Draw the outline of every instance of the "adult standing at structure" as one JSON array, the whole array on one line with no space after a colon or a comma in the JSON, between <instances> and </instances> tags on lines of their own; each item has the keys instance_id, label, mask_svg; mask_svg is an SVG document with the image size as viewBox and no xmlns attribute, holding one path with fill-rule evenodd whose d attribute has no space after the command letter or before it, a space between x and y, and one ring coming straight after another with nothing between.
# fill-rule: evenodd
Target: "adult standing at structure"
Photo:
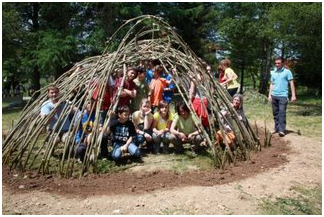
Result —
<instances>
[{"instance_id":1,"label":"adult standing at structure","mask_svg":"<svg viewBox=\"0 0 324 217\"><path fill-rule=\"evenodd\" d=\"M291 101L296 101L295 84L294 86L293 76L290 70L284 67L284 59L280 57L275 59L275 66L276 66L275 70L271 72L271 81L269 89L269 94L268 98L272 105L273 114L275 123L275 133L279 133L281 137L285 136L286 124L286 110L289 99L288 96L288 83L290 84L291 94Z\"/></svg>"},{"instance_id":2,"label":"adult standing at structure","mask_svg":"<svg viewBox=\"0 0 324 217\"><path fill-rule=\"evenodd\" d=\"M239 87L239 83L237 81L238 76L237 75L234 71L234 70L230 68L231 61L228 59L226 59L221 61L221 65L223 68L224 72L224 76L226 80L223 82L221 84L226 87L226 88L228 92L231 96L232 98L237 92Z\"/></svg>"}]
</instances>

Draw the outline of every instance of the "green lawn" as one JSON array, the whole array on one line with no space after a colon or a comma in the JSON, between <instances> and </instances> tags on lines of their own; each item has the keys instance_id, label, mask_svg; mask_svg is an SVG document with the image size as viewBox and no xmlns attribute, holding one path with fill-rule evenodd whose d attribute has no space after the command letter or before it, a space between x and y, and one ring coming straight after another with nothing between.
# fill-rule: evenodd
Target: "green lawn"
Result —
<instances>
[{"instance_id":1,"label":"green lawn","mask_svg":"<svg viewBox=\"0 0 324 217\"><path fill-rule=\"evenodd\" d=\"M4 103L2 103L2 129L4 130L8 130L12 128L17 121L20 114L21 110L20 108L6 109L4 109Z\"/></svg>"},{"instance_id":2,"label":"green lawn","mask_svg":"<svg viewBox=\"0 0 324 217\"><path fill-rule=\"evenodd\" d=\"M289 103L287 110L287 130L291 130L295 132L299 131L302 135L316 138L321 140L322 136L322 100L321 96L316 97L314 96L298 96L298 101L294 103ZM259 123L273 123L273 118L271 104L267 101L267 97L259 94L255 91L249 91L244 94L244 107L245 111L250 123L254 123L256 120Z\"/></svg>"},{"instance_id":3,"label":"green lawn","mask_svg":"<svg viewBox=\"0 0 324 217\"><path fill-rule=\"evenodd\" d=\"M262 214L269 215L322 215L322 188L321 186L313 188L306 188L301 186L296 186L291 189L298 195L294 197L289 197L275 198L275 200L271 200L270 198L265 199L261 202L260 206Z\"/></svg>"}]
</instances>

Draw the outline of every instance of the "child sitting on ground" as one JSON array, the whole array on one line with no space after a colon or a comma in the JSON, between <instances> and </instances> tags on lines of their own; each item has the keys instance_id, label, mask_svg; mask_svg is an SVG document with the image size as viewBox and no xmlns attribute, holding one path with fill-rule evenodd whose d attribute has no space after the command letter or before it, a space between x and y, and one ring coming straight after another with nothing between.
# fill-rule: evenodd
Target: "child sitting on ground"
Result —
<instances>
[{"instance_id":1,"label":"child sitting on ground","mask_svg":"<svg viewBox=\"0 0 324 217\"><path fill-rule=\"evenodd\" d=\"M154 114L153 129L153 137L155 149L155 153L159 152L160 148L161 140L163 144L163 153L168 153L168 148L170 140L170 127L173 119L173 115L169 110L169 104L163 100L159 103L158 107L158 111Z\"/></svg>"},{"instance_id":2,"label":"child sitting on ground","mask_svg":"<svg viewBox=\"0 0 324 217\"><path fill-rule=\"evenodd\" d=\"M220 144L222 148L225 148L227 143L230 149L233 150L235 149L235 145L236 137L234 133L230 124L230 120L231 116L230 112L226 110L222 110L221 113L221 118L224 125L224 137L222 131L220 130L217 131L217 140L215 144L216 147ZM246 119L245 114L243 108L243 99L242 95L236 93L233 97L232 105L236 112L240 121L242 121L245 126L246 124Z\"/></svg>"},{"instance_id":3,"label":"child sitting on ground","mask_svg":"<svg viewBox=\"0 0 324 217\"><path fill-rule=\"evenodd\" d=\"M135 142L137 146L142 145L146 140L146 144L148 151L153 151L152 136L152 131L153 115L151 112L151 106L150 102L147 98L143 98L141 101L139 110L134 112L132 115L132 120L135 126L135 130L137 134L137 136Z\"/></svg>"},{"instance_id":4,"label":"child sitting on ground","mask_svg":"<svg viewBox=\"0 0 324 217\"><path fill-rule=\"evenodd\" d=\"M109 125L107 132L107 134L111 133L112 135L111 136L113 144L112 159L117 160L121 158L123 153L129 152L132 156L138 157L142 156L141 155L140 149L136 146L134 142L134 138L136 137L136 133L135 128L133 122L129 120L130 110L128 106L122 106L117 109L117 113L118 119L112 120L112 121Z\"/></svg>"},{"instance_id":5,"label":"child sitting on ground","mask_svg":"<svg viewBox=\"0 0 324 217\"><path fill-rule=\"evenodd\" d=\"M203 139L202 132L196 127L195 122L193 118L193 116L185 102L181 102L177 104L176 109L177 113L173 119L170 129L171 134L170 138L170 142L174 145L174 148L176 153L180 153L184 151L183 144L186 143L190 143L192 151L195 153L200 149L200 144L202 143Z\"/></svg>"}]
</instances>

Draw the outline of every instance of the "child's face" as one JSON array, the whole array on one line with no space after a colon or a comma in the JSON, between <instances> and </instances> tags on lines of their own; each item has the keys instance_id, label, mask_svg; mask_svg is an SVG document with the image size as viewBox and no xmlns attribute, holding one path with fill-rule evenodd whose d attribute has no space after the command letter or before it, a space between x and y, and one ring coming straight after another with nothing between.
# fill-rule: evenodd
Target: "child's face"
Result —
<instances>
[{"instance_id":1,"label":"child's face","mask_svg":"<svg viewBox=\"0 0 324 217\"><path fill-rule=\"evenodd\" d=\"M168 106L164 106L160 108L160 113L164 115L166 115L169 109Z\"/></svg>"},{"instance_id":2,"label":"child's face","mask_svg":"<svg viewBox=\"0 0 324 217\"><path fill-rule=\"evenodd\" d=\"M142 72L138 74L138 80L142 81L143 80L145 79L146 75L146 73L144 72Z\"/></svg>"},{"instance_id":3,"label":"child's face","mask_svg":"<svg viewBox=\"0 0 324 217\"><path fill-rule=\"evenodd\" d=\"M136 77L136 72L133 70L129 70L127 74L128 78L128 80L134 80Z\"/></svg>"},{"instance_id":4,"label":"child's face","mask_svg":"<svg viewBox=\"0 0 324 217\"><path fill-rule=\"evenodd\" d=\"M87 112L90 112L91 110L91 103L89 102L86 106L85 108Z\"/></svg>"},{"instance_id":5,"label":"child's face","mask_svg":"<svg viewBox=\"0 0 324 217\"><path fill-rule=\"evenodd\" d=\"M181 108L180 108L179 112L180 110L180 116L184 118L185 119L187 119L189 116L189 112Z\"/></svg>"},{"instance_id":6,"label":"child's face","mask_svg":"<svg viewBox=\"0 0 324 217\"><path fill-rule=\"evenodd\" d=\"M118 115L120 122L125 123L129 118L130 113L128 112L121 112L123 113L119 113Z\"/></svg>"},{"instance_id":7,"label":"child's face","mask_svg":"<svg viewBox=\"0 0 324 217\"><path fill-rule=\"evenodd\" d=\"M54 102L57 102L58 100L59 95L59 91L56 89L51 89L48 91L48 95L50 99Z\"/></svg>"},{"instance_id":8,"label":"child's face","mask_svg":"<svg viewBox=\"0 0 324 217\"><path fill-rule=\"evenodd\" d=\"M159 77L159 73L155 70L153 72L153 77L155 78Z\"/></svg>"},{"instance_id":9,"label":"child's face","mask_svg":"<svg viewBox=\"0 0 324 217\"><path fill-rule=\"evenodd\" d=\"M235 97L233 100L233 104L234 108L239 108L241 104L241 101L239 97Z\"/></svg>"},{"instance_id":10,"label":"child's face","mask_svg":"<svg viewBox=\"0 0 324 217\"><path fill-rule=\"evenodd\" d=\"M88 113L92 110L91 109L96 107L96 101L92 99L91 100L88 104L87 104L85 108Z\"/></svg>"},{"instance_id":11,"label":"child's face","mask_svg":"<svg viewBox=\"0 0 324 217\"><path fill-rule=\"evenodd\" d=\"M149 103L143 103L141 107L141 110L145 113L151 110L151 105L150 107Z\"/></svg>"}]
</instances>

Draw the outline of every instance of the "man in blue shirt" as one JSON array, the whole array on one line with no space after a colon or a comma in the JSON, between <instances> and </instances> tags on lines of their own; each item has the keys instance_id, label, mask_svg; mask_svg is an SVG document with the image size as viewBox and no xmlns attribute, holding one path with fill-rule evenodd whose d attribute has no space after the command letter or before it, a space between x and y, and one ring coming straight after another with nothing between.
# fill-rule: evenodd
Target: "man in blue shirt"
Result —
<instances>
[{"instance_id":1,"label":"man in blue shirt","mask_svg":"<svg viewBox=\"0 0 324 217\"><path fill-rule=\"evenodd\" d=\"M63 113L64 110L68 110L66 102L59 102L59 90L56 86L52 85L51 84L48 88L48 94L49 100L45 101L42 105L40 113L40 115L43 119L48 118L46 125L48 124L47 130L51 133L53 131L59 134L59 136L55 142L56 145L60 142L65 143L68 137L68 133L71 123L70 124L69 114L67 113ZM75 112L75 109L73 109L73 112Z\"/></svg>"},{"instance_id":2,"label":"man in blue shirt","mask_svg":"<svg viewBox=\"0 0 324 217\"><path fill-rule=\"evenodd\" d=\"M291 94L292 94L291 99L292 102L297 100L296 98L295 87L292 74L290 70L286 69L284 66L284 59L280 57L275 59L275 63L276 67L274 71L271 72L271 80L268 99L272 103L272 107L275 124L275 133L279 133L281 137L285 136L286 124L286 110L289 99L288 98L288 84L290 84Z\"/></svg>"}]
</instances>

